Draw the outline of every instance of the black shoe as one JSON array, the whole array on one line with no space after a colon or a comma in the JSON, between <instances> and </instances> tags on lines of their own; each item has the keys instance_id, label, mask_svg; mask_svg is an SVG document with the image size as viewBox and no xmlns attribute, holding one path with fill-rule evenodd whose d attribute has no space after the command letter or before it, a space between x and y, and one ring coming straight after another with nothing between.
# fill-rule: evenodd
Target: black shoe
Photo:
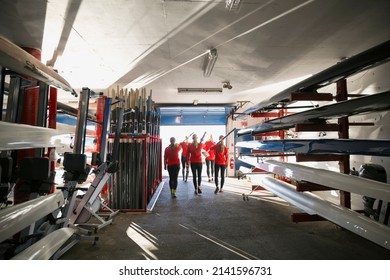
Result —
<instances>
[{"instance_id":1,"label":"black shoe","mask_svg":"<svg viewBox=\"0 0 390 280\"><path fill-rule=\"evenodd\" d=\"M199 193L197 188L196 188L194 193L196 194L194 195L198 195L198 193Z\"/></svg>"},{"instance_id":2,"label":"black shoe","mask_svg":"<svg viewBox=\"0 0 390 280\"><path fill-rule=\"evenodd\" d=\"M214 192L216 195L218 193L219 189L219 187L217 186Z\"/></svg>"},{"instance_id":3,"label":"black shoe","mask_svg":"<svg viewBox=\"0 0 390 280\"><path fill-rule=\"evenodd\" d=\"M203 191L199 188L201 187L198 187L198 193L201 194L202 192Z\"/></svg>"},{"instance_id":4,"label":"black shoe","mask_svg":"<svg viewBox=\"0 0 390 280\"><path fill-rule=\"evenodd\" d=\"M222 187L219 189L219 192L223 192Z\"/></svg>"}]
</instances>

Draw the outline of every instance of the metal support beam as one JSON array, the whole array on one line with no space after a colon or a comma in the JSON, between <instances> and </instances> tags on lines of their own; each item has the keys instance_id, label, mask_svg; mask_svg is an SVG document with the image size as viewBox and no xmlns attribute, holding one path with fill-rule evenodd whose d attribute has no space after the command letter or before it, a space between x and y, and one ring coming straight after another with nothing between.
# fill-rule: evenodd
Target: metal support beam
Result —
<instances>
[{"instance_id":1,"label":"metal support beam","mask_svg":"<svg viewBox=\"0 0 390 280\"><path fill-rule=\"evenodd\" d=\"M11 76L10 78L10 82L8 95L7 106L6 112L5 121L14 123L17 122L18 111L20 100L19 101L20 94L21 78L17 76Z\"/></svg>"},{"instance_id":2,"label":"metal support beam","mask_svg":"<svg viewBox=\"0 0 390 280\"><path fill-rule=\"evenodd\" d=\"M5 91L5 82L6 70L3 66L1 69L0 84L0 109L0 121L2 120L3 116L3 106Z\"/></svg>"},{"instance_id":3,"label":"metal support beam","mask_svg":"<svg viewBox=\"0 0 390 280\"><path fill-rule=\"evenodd\" d=\"M101 126L102 130L100 138L100 147L99 151L100 155L100 158L102 162L106 161L107 147L108 138L107 135L110 123L111 104L112 100L111 98L105 98L104 101L103 117Z\"/></svg>"},{"instance_id":4,"label":"metal support beam","mask_svg":"<svg viewBox=\"0 0 390 280\"><path fill-rule=\"evenodd\" d=\"M296 161L299 162L318 161L340 161L344 159L343 155L329 154L320 154L316 155L306 154L297 154L296 157Z\"/></svg>"},{"instance_id":5,"label":"metal support beam","mask_svg":"<svg viewBox=\"0 0 390 280\"><path fill-rule=\"evenodd\" d=\"M330 188L326 186L314 183L308 182L298 182L296 186L296 190L299 192L310 191L324 191L335 190L334 188Z\"/></svg>"},{"instance_id":6,"label":"metal support beam","mask_svg":"<svg viewBox=\"0 0 390 280\"><path fill-rule=\"evenodd\" d=\"M298 132L305 132L309 131L310 132L314 131L318 132L325 131L339 131L339 125L337 124L298 124L296 125L295 126L295 131Z\"/></svg>"},{"instance_id":7,"label":"metal support beam","mask_svg":"<svg viewBox=\"0 0 390 280\"><path fill-rule=\"evenodd\" d=\"M344 101L348 100L347 83L346 79L343 79L336 82L336 101L341 102L339 101ZM349 139L349 122L348 117L342 117L338 119L339 130L338 135L340 139ZM340 172L346 174L350 173L350 155L343 155L339 163ZM351 193L344 191L340 191L340 204L348 208L351 208Z\"/></svg>"},{"instance_id":8,"label":"metal support beam","mask_svg":"<svg viewBox=\"0 0 390 280\"><path fill-rule=\"evenodd\" d=\"M90 93L90 89L86 88L83 88L80 94L79 98L79 102L78 117L77 115L78 122L76 128L75 138L73 152L75 153L82 154L84 153L85 143L86 134L87 116L89 104Z\"/></svg>"},{"instance_id":9,"label":"metal support beam","mask_svg":"<svg viewBox=\"0 0 390 280\"><path fill-rule=\"evenodd\" d=\"M293 92L295 93L291 93L290 98L291 101L333 101L333 95L330 93L315 93L311 92L307 93L303 92Z\"/></svg>"}]
</instances>

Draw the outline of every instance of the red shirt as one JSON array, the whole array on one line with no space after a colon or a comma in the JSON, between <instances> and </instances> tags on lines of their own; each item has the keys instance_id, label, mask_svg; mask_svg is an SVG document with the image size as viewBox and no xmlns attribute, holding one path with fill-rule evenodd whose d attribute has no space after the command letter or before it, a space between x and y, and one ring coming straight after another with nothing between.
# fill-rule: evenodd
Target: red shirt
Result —
<instances>
[{"instance_id":1,"label":"red shirt","mask_svg":"<svg viewBox=\"0 0 390 280\"><path fill-rule=\"evenodd\" d=\"M188 156L187 160L192 163L202 163L202 149L204 148L204 144L202 143L198 143L198 147L196 148L194 143L190 143L188 149Z\"/></svg>"},{"instance_id":2,"label":"red shirt","mask_svg":"<svg viewBox=\"0 0 390 280\"><path fill-rule=\"evenodd\" d=\"M187 142L181 142L180 144L182 148L182 156L187 157L188 153L188 151L189 143Z\"/></svg>"},{"instance_id":3,"label":"red shirt","mask_svg":"<svg viewBox=\"0 0 390 280\"><path fill-rule=\"evenodd\" d=\"M171 165L180 164L179 153L181 150L182 149L180 145L176 145L173 149L171 146L166 147L164 154L164 164L169 165Z\"/></svg>"},{"instance_id":4,"label":"red shirt","mask_svg":"<svg viewBox=\"0 0 390 280\"><path fill-rule=\"evenodd\" d=\"M215 145L209 149L212 150L215 152L215 164L220 165L227 165L228 161L228 150L226 146L223 147L223 151L221 151L221 147L219 143L218 145Z\"/></svg>"},{"instance_id":5,"label":"red shirt","mask_svg":"<svg viewBox=\"0 0 390 280\"><path fill-rule=\"evenodd\" d=\"M209 140L205 142L205 149L209 154L209 156L205 159L208 160L214 160L215 158L215 152L214 150L210 150L211 147L215 145L215 142L211 141L213 140Z\"/></svg>"}]
</instances>

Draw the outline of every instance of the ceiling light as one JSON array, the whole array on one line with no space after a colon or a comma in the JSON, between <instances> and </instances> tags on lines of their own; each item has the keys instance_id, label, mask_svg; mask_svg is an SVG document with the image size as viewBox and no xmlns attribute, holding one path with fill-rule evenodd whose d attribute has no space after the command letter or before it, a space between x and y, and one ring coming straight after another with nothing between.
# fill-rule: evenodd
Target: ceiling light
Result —
<instances>
[{"instance_id":1,"label":"ceiling light","mask_svg":"<svg viewBox=\"0 0 390 280\"><path fill-rule=\"evenodd\" d=\"M204 67L204 77L210 77L211 73L213 69L218 56L217 51L216 49L210 49L208 53L205 60Z\"/></svg>"},{"instance_id":2,"label":"ceiling light","mask_svg":"<svg viewBox=\"0 0 390 280\"><path fill-rule=\"evenodd\" d=\"M178 93L181 94L204 94L208 95L213 94L222 94L222 88L178 88Z\"/></svg>"},{"instance_id":3,"label":"ceiling light","mask_svg":"<svg viewBox=\"0 0 390 280\"><path fill-rule=\"evenodd\" d=\"M233 10L237 11L238 10L241 3L241 0L228 0L224 1L226 2L226 9L229 9L229 11Z\"/></svg>"}]
</instances>

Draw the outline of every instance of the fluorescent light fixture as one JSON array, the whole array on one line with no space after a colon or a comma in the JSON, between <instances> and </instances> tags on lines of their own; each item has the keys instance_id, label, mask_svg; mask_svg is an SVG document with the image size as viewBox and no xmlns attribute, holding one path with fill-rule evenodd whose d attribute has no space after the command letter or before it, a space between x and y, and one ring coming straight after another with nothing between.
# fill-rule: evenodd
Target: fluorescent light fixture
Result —
<instances>
[{"instance_id":1,"label":"fluorescent light fixture","mask_svg":"<svg viewBox=\"0 0 390 280\"><path fill-rule=\"evenodd\" d=\"M216 49L210 49L208 53L205 60L204 67L204 77L210 77L211 73L213 69L218 56L217 51Z\"/></svg>"},{"instance_id":2,"label":"fluorescent light fixture","mask_svg":"<svg viewBox=\"0 0 390 280\"><path fill-rule=\"evenodd\" d=\"M229 11L234 10L234 11L238 11L239 8L241 3L241 0L227 0L225 1L226 3L226 9L229 9Z\"/></svg>"},{"instance_id":3,"label":"fluorescent light fixture","mask_svg":"<svg viewBox=\"0 0 390 280\"><path fill-rule=\"evenodd\" d=\"M222 88L178 88L178 94L203 94L207 95L218 94L222 94L223 90Z\"/></svg>"}]
</instances>

